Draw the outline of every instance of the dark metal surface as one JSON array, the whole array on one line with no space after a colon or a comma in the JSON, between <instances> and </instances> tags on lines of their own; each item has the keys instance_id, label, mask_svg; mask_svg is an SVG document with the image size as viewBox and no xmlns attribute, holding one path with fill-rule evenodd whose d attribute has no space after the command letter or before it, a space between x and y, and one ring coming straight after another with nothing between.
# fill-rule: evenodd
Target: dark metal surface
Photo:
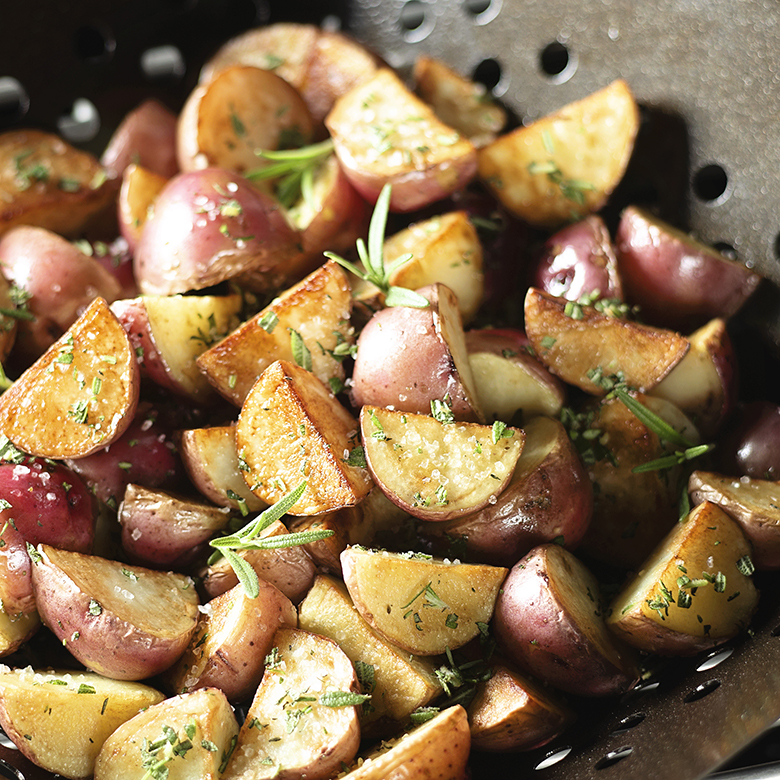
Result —
<instances>
[{"instance_id":1,"label":"dark metal surface","mask_svg":"<svg viewBox=\"0 0 780 780\"><path fill-rule=\"evenodd\" d=\"M780 216L780 5L774 0L588 0L441 0L411 3L396 0L290 3L234 0L76 0L58 2L5 2L0 19L0 80L11 77L22 85L30 104L14 117L0 105L0 130L18 123L53 128L81 97L98 107L100 127L84 145L100 152L123 114L151 94L177 109L195 82L202 62L228 37L256 24L282 19L318 22L331 13L397 67L407 68L421 51L439 56L467 75L478 72L520 119L531 120L624 76L644 107L644 122L629 178L616 195L617 202L646 201L674 224L694 231L706 242L727 244L772 281L759 324L780 345L778 236ZM579 702L579 724L555 746L523 756L474 756L473 778L648 780L658 778L695 780L722 766L780 718L780 598L775 587L765 587L763 612L755 626L756 635L732 644L733 653L714 668L697 671L703 658L674 661L660 670L657 689L631 695L622 701ZM182 54L183 70L150 77L140 65L145 51L172 45ZM19 767L27 780L48 776L20 761L16 751L0 747L0 757ZM547 753L571 746L569 756L546 769L536 769ZM772 767L760 770L763 780L776 776Z\"/></svg>"}]
</instances>

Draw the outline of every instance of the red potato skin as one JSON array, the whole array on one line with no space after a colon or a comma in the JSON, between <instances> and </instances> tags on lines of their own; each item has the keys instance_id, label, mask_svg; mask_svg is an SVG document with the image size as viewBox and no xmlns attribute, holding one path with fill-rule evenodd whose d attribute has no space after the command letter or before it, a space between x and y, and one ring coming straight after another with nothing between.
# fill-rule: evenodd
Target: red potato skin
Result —
<instances>
[{"instance_id":1,"label":"red potato skin","mask_svg":"<svg viewBox=\"0 0 780 780\"><path fill-rule=\"evenodd\" d=\"M754 401L739 409L714 453L718 469L726 474L736 476L747 476L760 479L776 480L780 479L780 407L768 401Z\"/></svg>"},{"instance_id":2,"label":"red potato skin","mask_svg":"<svg viewBox=\"0 0 780 780\"><path fill-rule=\"evenodd\" d=\"M639 209L630 206L623 213L614 239L619 269L628 301L641 307L643 321L688 333L716 316L727 319L738 311L759 285L762 278L738 262L728 260L709 248L682 239L667 230L663 223L657 224Z\"/></svg>"},{"instance_id":3,"label":"red potato skin","mask_svg":"<svg viewBox=\"0 0 780 780\"><path fill-rule=\"evenodd\" d=\"M34 322L20 321L17 350L23 353L22 359L29 363L47 349L66 329L70 327L96 297L101 296L109 303L117 299L121 292L121 286L115 275L103 267L96 259L85 254L64 238L43 228L24 225L11 229L0 241L0 269L7 280L31 295L26 307L35 317Z\"/></svg>"},{"instance_id":4,"label":"red potato skin","mask_svg":"<svg viewBox=\"0 0 780 780\"><path fill-rule=\"evenodd\" d=\"M177 175L167 183L156 200L153 214L146 221L134 256L134 273L142 294L170 295L208 287L234 277L258 292L272 286L285 277L287 263L300 253L299 235L289 224L281 208L271 196L260 191L240 175L216 168L205 169ZM239 211L225 207L233 200L239 204Z\"/></svg>"},{"instance_id":5,"label":"red potato skin","mask_svg":"<svg viewBox=\"0 0 780 780\"><path fill-rule=\"evenodd\" d=\"M425 524L420 533L432 532L437 535L431 538L439 553L497 566L512 567L520 558L538 545L560 539L566 549L575 550L588 529L593 509L593 498L590 480L568 436L561 426L562 435L558 436L554 449L537 468L529 473L514 478L495 503L460 520L436 525Z\"/></svg>"},{"instance_id":6,"label":"red potato skin","mask_svg":"<svg viewBox=\"0 0 780 780\"><path fill-rule=\"evenodd\" d=\"M574 301L598 291L598 297L623 299L622 285L617 269L617 262L608 231L602 219L594 214L585 219L558 231L545 243L535 271L532 285L548 293Z\"/></svg>"},{"instance_id":7,"label":"red potato skin","mask_svg":"<svg viewBox=\"0 0 780 780\"><path fill-rule=\"evenodd\" d=\"M158 419L158 411L145 405L137 414L124 434L110 446L84 458L70 460L68 464L89 486L100 501L116 506L122 498L128 484L133 483L149 488L176 488L182 484L184 470L174 445L172 428Z\"/></svg>"},{"instance_id":8,"label":"red potato skin","mask_svg":"<svg viewBox=\"0 0 780 780\"><path fill-rule=\"evenodd\" d=\"M176 159L176 134L177 118L175 114L156 100L151 99L145 101L126 116L113 135L101 158L101 164L119 179L129 163L136 163L166 178L170 178L178 172L178 165Z\"/></svg>"},{"instance_id":9,"label":"red potato skin","mask_svg":"<svg viewBox=\"0 0 780 780\"><path fill-rule=\"evenodd\" d=\"M36 604L32 584L31 573L32 563L26 548L26 543L22 534L9 523L3 521L0 532L0 591L4 610L9 614L21 613L28 614L36 611Z\"/></svg>"},{"instance_id":10,"label":"red potato skin","mask_svg":"<svg viewBox=\"0 0 780 780\"><path fill-rule=\"evenodd\" d=\"M547 572L546 554L553 545L542 545L535 548L511 569L497 600L492 625L498 644L516 664L536 677L565 691L582 696L606 696L624 692L634 685L636 678L627 673L626 668L619 668L597 651L565 609Z\"/></svg>"},{"instance_id":11,"label":"red potato skin","mask_svg":"<svg viewBox=\"0 0 780 780\"><path fill-rule=\"evenodd\" d=\"M14 525L26 542L35 545L42 543L77 552L87 553L91 551L94 539L96 512L94 500L87 487L77 474L62 465L32 458L18 464L8 463L0 464L0 496L12 506L0 510L0 529L7 522Z\"/></svg>"}]
</instances>

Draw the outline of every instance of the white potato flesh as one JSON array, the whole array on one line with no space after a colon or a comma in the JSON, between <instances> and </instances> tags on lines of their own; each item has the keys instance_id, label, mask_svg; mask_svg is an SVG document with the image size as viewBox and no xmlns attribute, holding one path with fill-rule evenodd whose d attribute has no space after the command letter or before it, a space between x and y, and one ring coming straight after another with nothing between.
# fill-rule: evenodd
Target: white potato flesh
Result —
<instances>
[{"instance_id":1,"label":"white potato flesh","mask_svg":"<svg viewBox=\"0 0 780 780\"><path fill-rule=\"evenodd\" d=\"M222 70L209 82L198 86L189 96L180 115L177 133L177 157L181 171L191 171L213 166L241 173L261 168L268 164L256 155L256 150L276 150L280 148L296 148L310 143L313 133L313 122L305 103L295 88L271 71L247 65L233 65Z\"/></svg>"},{"instance_id":2,"label":"white potato flesh","mask_svg":"<svg viewBox=\"0 0 780 780\"><path fill-rule=\"evenodd\" d=\"M429 660L412 656L389 641L371 627L355 608L347 590L342 582L332 577L319 576L299 608L299 628L328 637L336 641L354 664L360 663L371 667L370 678L371 710L360 715L362 725L387 717L401 722L419 707L424 706L441 691L441 684L435 676L434 664Z\"/></svg>"},{"instance_id":3,"label":"white potato flesh","mask_svg":"<svg viewBox=\"0 0 780 780\"><path fill-rule=\"evenodd\" d=\"M360 417L361 431L366 460L374 480L388 498L408 513L426 520L446 520L476 511L495 501L508 484L524 445L524 433L519 429L506 427L498 438L495 427L463 422L442 422L430 416L399 412L372 406L364 406Z\"/></svg>"},{"instance_id":4,"label":"white potato flesh","mask_svg":"<svg viewBox=\"0 0 780 780\"><path fill-rule=\"evenodd\" d=\"M476 173L476 153L473 144L438 119L431 108L410 92L396 74L387 68L380 68L372 78L356 87L339 99L326 119L326 124L333 138L335 149L344 170L357 190L369 201L375 201L384 184L392 184L391 211L409 211L421 208L443 198L466 185Z\"/></svg>"},{"instance_id":5,"label":"white potato flesh","mask_svg":"<svg viewBox=\"0 0 780 780\"><path fill-rule=\"evenodd\" d=\"M507 118L506 110L492 100L490 95L484 85L461 76L439 60L424 55L418 57L415 63L413 73L417 91L424 100L431 105L439 118L446 124L452 127L471 140L478 149L495 139L496 135L504 128Z\"/></svg>"},{"instance_id":6,"label":"white potato flesh","mask_svg":"<svg viewBox=\"0 0 780 780\"><path fill-rule=\"evenodd\" d=\"M178 442L178 452L194 486L206 497L219 506L238 509L243 502L250 512L259 512L268 505L257 497L248 487L241 474L235 440L234 425L184 430Z\"/></svg>"},{"instance_id":7,"label":"white potato flesh","mask_svg":"<svg viewBox=\"0 0 780 780\"><path fill-rule=\"evenodd\" d=\"M684 521L676 525L652 554L644 566L613 600L607 625L624 639L640 649L661 654L690 655L728 640L740 632L748 623L757 605L758 594L752 579L751 547L739 525L715 504L705 501L693 509Z\"/></svg>"},{"instance_id":8,"label":"white potato flesh","mask_svg":"<svg viewBox=\"0 0 780 780\"><path fill-rule=\"evenodd\" d=\"M125 170L122 176L122 182L118 198L118 217L122 234L128 242L130 249L134 248L140 237L142 229L151 210L155 199L166 183L167 179L132 162Z\"/></svg>"},{"instance_id":9,"label":"white potato flesh","mask_svg":"<svg viewBox=\"0 0 780 780\"><path fill-rule=\"evenodd\" d=\"M343 776L342 780L461 780L466 776L467 764L471 743L467 714L461 705L455 705L444 710L428 721L396 740L382 743L381 747L364 759L359 760L359 766Z\"/></svg>"},{"instance_id":10,"label":"white potato flesh","mask_svg":"<svg viewBox=\"0 0 780 780\"><path fill-rule=\"evenodd\" d=\"M302 630L281 628L274 639L275 650L240 732L237 746L223 776L224 780L301 780L326 780L354 758L360 741L357 707L353 705L338 706L325 703L333 695L357 693L358 683L351 661L332 640Z\"/></svg>"},{"instance_id":11,"label":"white potato flesh","mask_svg":"<svg viewBox=\"0 0 780 780\"><path fill-rule=\"evenodd\" d=\"M145 684L112 680L91 672L37 671L30 667L13 669L3 665L0 669L0 726L21 752L35 764L50 772L72 779L92 777L97 756L105 740L121 725L142 710L163 700L163 694Z\"/></svg>"},{"instance_id":12,"label":"white potato flesh","mask_svg":"<svg viewBox=\"0 0 780 780\"><path fill-rule=\"evenodd\" d=\"M198 610L198 598L192 579L179 574L155 571L39 544L33 559L32 580L41 618L77 659L89 668L108 677L135 680L147 678L168 668L183 652L196 625Z\"/></svg>"},{"instance_id":13,"label":"white potato flesh","mask_svg":"<svg viewBox=\"0 0 780 780\"><path fill-rule=\"evenodd\" d=\"M0 397L0 429L17 447L30 454L56 459L84 457L109 445L121 435L133 419L139 397L139 372L136 357L126 333L103 299L97 297L67 332Z\"/></svg>"},{"instance_id":14,"label":"white potato flesh","mask_svg":"<svg viewBox=\"0 0 780 780\"><path fill-rule=\"evenodd\" d=\"M525 297L525 319L526 333L538 359L560 378L594 395L603 395L607 392L588 373L598 369L605 378L622 371L628 385L646 391L658 384L683 358L690 348L688 340L676 332L648 326L604 314L591 306L581 306L530 287Z\"/></svg>"},{"instance_id":15,"label":"white potato flesh","mask_svg":"<svg viewBox=\"0 0 780 780\"><path fill-rule=\"evenodd\" d=\"M369 624L391 642L417 655L435 655L444 653L446 648L456 649L480 634L480 625L486 625L490 620L499 590L508 570L502 567L455 563L423 555L393 553L350 546L341 556L345 583L356 609Z\"/></svg>"},{"instance_id":16,"label":"white potato flesh","mask_svg":"<svg viewBox=\"0 0 780 780\"><path fill-rule=\"evenodd\" d=\"M345 376L342 359L332 353L342 343L345 349L354 342L353 328L349 324L351 305L350 287L345 272L332 260L320 267L302 281L285 291L258 314L240 326L224 339L201 354L197 362L199 368L222 395L238 406L242 405L255 382L267 367L277 360L295 361L296 352L308 356L312 373L325 383L335 380L341 383Z\"/></svg>"},{"instance_id":17,"label":"white potato flesh","mask_svg":"<svg viewBox=\"0 0 780 780\"><path fill-rule=\"evenodd\" d=\"M242 408L236 428L236 441L239 457L247 467L242 474L250 487L260 498L272 505L306 479L305 492L288 513L296 515L318 514L358 503L370 490L372 482L367 470L359 465L350 465L349 458L357 437L357 422L318 378L304 368L286 361L277 361L267 368L254 386Z\"/></svg>"},{"instance_id":18,"label":"white potato flesh","mask_svg":"<svg viewBox=\"0 0 780 780\"><path fill-rule=\"evenodd\" d=\"M169 780L218 780L236 743L238 727L232 708L223 693L213 687L165 700L150 707L122 725L106 740L95 764L95 780L148 780L150 766L158 768L158 773L167 769L165 776Z\"/></svg>"},{"instance_id":19,"label":"white potato flesh","mask_svg":"<svg viewBox=\"0 0 780 780\"><path fill-rule=\"evenodd\" d=\"M204 402L212 393L210 385L198 368L195 360L213 344L219 341L237 325L242 302L241 296L236 294L227 296L185 296L181 295L143 296L135 299L118 301L112 304L112 311L118 316L129 336L144 375L166 388L197 402Z\"/></svg>"},{"instance_id":20,"label":"white potato flesh","mask_svg":"<svg viewBox=\"0 0 780 780\"><path fill-rule=\"evenodd\" d=\"M603 89L566 106L556 113L506 134L479 151L479 176L510 211L534 226L552 227L598 210L621 180L632 152L639 125L639 113L634 97L625 81L617 80Z\"/></svg>"},{"instance_id":21,"label":"white potato flesh","mask_svg":"<svg viewBox=\"0 0 780 780\"><path fill-rule=\"evenodd\" d=\"M414 224L388 238L384 245L385 263L387 267L403 255L412 254L412 258L391 273L389 279L392 285L415 289L438 282L443 283L454 292L463 322L467 323L473 318L482 302L484 293L483 252L476 230L464 211L456 211L437 216Z\"/></svg>"}]
</instances>

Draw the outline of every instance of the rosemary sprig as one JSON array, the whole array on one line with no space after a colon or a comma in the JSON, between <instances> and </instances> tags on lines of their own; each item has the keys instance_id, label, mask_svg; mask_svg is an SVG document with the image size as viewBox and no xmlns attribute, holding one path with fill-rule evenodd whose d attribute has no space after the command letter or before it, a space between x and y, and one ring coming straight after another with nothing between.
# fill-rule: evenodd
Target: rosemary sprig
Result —
<instances>
[{"instance_id":1,"label":"rosemary sprig","mask_svg":"<svg viewBox=\"0 0 780 780\"><path fill-rule=\"evenodd\" d=\"M296 546L316 542L334 535L332 530L312 530L264 538L256 538L274 522L280 519L301 498L306 486L306 481L302 481L298 486L247 524L236 533L211 540L210 545L223 554L232 567L239 581L250 598L256 598L259 594L259 583L257 575L252 566L237 553L241 550L274 549Z\"/></svg>"},{"instance_id":2,"label":"rosemary sprig","mask_svg":"<svg viewBox=\"0 0 780 780\"><path fill-rule=\"evenodd\" d=\"M695 445L640 402L631 396L624 387L616 387L611 393L619 400L650 430L657 434L661 440L677 446L676 450L668 455L632 468L632 473L639 473L667 469L694 459L705 454L714 448L714 444Z\"/></svg>"},{"instance_id":3,"label":"rosemary sprig","mask_svg":"<svg viewBox=\"0 0 780 780\"><path fill-rule=\"evenodd\" d=\"M276 196L285 208L291 208L301 196L309 205L313 204L313 188L314 174L319 166L333 153L333 143L330 138L319 143L289 150L274 151L270 150L256 150L256 155L273 163L262 168L246 173L245 177L255 181L276 180Z\"/></svg>"},{"instance_id":4,"label":"rosemary sprig","mask_svg":"<svg viewBox=\"0 0 780 780\"><path fill-rule=\"evenodd\" d=\"M385 305L389 307L396 306L405 306L417 308L426 308L430 303L421 295L408 289L391 285L389 279L394 270L412 259L412 254L403 255L386 267L383 246L392 188L388 182L383 188L378 198L370 221L367 245L360 237L356 243L358 254L363 265L362 269L337 254L330 252L324 252L325 256L336 262L356 276L378 287L385 296Z\"/></svg>"}]
</instances>

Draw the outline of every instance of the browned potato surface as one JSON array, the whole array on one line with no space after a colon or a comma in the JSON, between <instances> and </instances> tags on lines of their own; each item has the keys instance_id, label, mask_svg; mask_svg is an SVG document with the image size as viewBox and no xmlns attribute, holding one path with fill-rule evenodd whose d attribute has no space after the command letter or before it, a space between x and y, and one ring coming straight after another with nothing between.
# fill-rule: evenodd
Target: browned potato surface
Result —
<instances>
[{"instance_id":1,"label":"browned potato surface","mask_svg":"<svg viewBox=\"0 0 780 780\"><path fill-rule=\"evenodd\" d=\"M30 667L13 669L3 665L0 669L0 726L25 757L45 770L75 780L92 777L97 756L107 738L119 727L142 710L163 700L164 696L156 690L140 683L112 680L92 672L37 671Z\"/></svg>"},{"instance_id":2,"label":"browned potato surface","mask_svg":"<svg viewBox=\"0 0 780 780\"><path fill-rule=\"evenodd\" d=\"M110 444L120 436L132 421L139 397L139 381L137 360L127 335L102 298L97 298L67 332L0 397L0 431L25 452L54 459L83 457Z\"/></svg>"}]
</instances>

